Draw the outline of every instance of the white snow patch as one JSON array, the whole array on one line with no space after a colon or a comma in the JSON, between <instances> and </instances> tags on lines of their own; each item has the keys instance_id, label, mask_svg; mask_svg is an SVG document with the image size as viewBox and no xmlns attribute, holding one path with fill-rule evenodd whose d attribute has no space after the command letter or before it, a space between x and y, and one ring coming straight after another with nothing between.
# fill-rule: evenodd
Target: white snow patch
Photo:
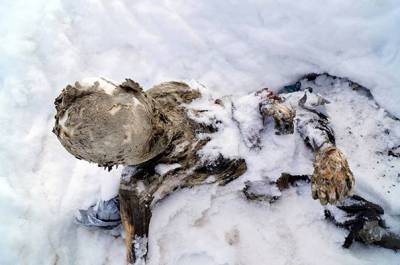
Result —
<instances>
[{"instance_id":1,"label":"white snow patch","mask_svg":"<svg viewBox=\"0 0 400 265\"><path fill-rule=\"evenodd\" d=\"M114 91L117 86L113 81L100 77L88 77L90 78L85 78L78 82L80 84L82 89L86 89L94 86L102 90L106 93L110 95L112 95Z\"/></svg>"},{"instance_id":2,"label":"white snow patch","mask_svg":"<svg viewBox=\"0 0 400 265\"><path fill-rule=\"evenodd\" d=\"M158 164L155 168L156 173L157 173L162 176L173 170L181 167L182 166L178 163L173 163L175 164Z\"/></svg>"},{"instance_id":3,"label":"white snow patch","mask_svg":"<svg viewBox=\"0 0 400 265\"><path fill-rule=\"evenodd\" d=\"M146 236L142 237L136 236L134 240L134 250L135 256L137 259L134 264L135 265L145 265L145 261L144 256L146 255L147 251L147 245L148 241Z\"/></svg>"}]
</instances>

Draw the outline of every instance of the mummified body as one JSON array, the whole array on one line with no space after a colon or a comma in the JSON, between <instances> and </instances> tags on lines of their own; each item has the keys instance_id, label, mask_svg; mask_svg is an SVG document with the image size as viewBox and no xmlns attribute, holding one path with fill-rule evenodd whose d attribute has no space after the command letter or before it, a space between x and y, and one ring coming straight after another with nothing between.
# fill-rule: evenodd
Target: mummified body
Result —
<instances>
[{"instance_id":1,"label":"mummified body","mask_svg":"<svg viewBox=\"0 0 400 265\"><path fill-rule=\"evenodd\" d=\"M128 168L124 172L120 183L119 197L122 221L125 230L128 261L131 263L147 254L137 249L146 249L139 245L146 245L152 205L177 189L205 183L217 183L222 185L238 177L246 171L246 162L242 159L229 160L222 157L212 161L202 160L196 153L210 139L197 137L197 133L212 133L216 128L192 121L188 116L187 109L181 105L201 96L198 91L190 89L186 84L175 82L165 83L155 87L144 93L137 83L128 80L119 86L97 83L90 87L76 83L74 87L68 86L56 100L57 115L54 131L65 148L78 158L97 163L101 166L110 167L120 164L137 166ZM174 165L174 169L164 173L157 172L154 167L159 164ZM103 88L109 85L109 91Z\"/></svg>"},{"instance_id":2,"label":"mummified body","mask_svg":"<svg viewBox=\"0 0 400 265\"><path fill-rule=\"evenodd\" d=\"M224 185L242 175L247 169L244 159L226 159L222 155L212 160L201 158L198 152L209 140L205 135L210 134L217 130L216 126L195 121L189 116L201 115L201 111L192 110L186 105L201 96L200 92L192 89L184 83L174 82L163 83L144 92L140 86L132 80L128 80L120 85L115 85L106 80L99 80L90 85L77 83L73 86L67 86L55 102L57 111L54 131L60 141L69 152L78 158L86 160L108 168L121 164L130 166L124 171L120 185L119 196L122 221L126 234L126 242L128 261L132 263L145 257L148 231L151 214L151 207L157 202L177 189L197 185L215 183ZM232 107L232 118L237 122L247 146L253 149L261 148L259 136L269 119L273 119L278 134L294 133L294 126L305 141L315 153L314 173L311 181L313 198L320 200L322 204L333 203L342 200L351 193L354 185L354 179L344 156L335 146L333 132L329 126L327 117L320 110L327 101L309 91L302 92L300 97L293 97L289 100L266 89L250 95L258 104L262 120L255 126L246 124L239 115L241 103L239 99L228 104L222 100L215 101L222 107Z\"/></svg>"}]
</instances>

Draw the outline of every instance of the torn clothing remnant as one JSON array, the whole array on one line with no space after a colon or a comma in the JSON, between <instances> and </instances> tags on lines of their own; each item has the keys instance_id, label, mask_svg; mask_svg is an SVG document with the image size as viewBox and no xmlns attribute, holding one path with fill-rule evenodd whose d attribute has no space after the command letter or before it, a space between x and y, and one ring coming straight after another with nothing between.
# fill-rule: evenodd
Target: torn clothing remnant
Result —
<instances>
[{"instance_id":1,"label":"torn clothing remnant","mask_svg":"<svg viewBox=\"0 0 400 265\"><path fill-rule=\"evenodd\" d=\"M99 201L94 205L90 206L87 210L79 210L79 216L76 217L76 221L81 224L85 226L92 227L96 227L109 230L109 229L113 229L117 227L121 224L121 220L119 206L119 197L115 197L111 199L106 201Z\"/></svg>"}]
</instances>

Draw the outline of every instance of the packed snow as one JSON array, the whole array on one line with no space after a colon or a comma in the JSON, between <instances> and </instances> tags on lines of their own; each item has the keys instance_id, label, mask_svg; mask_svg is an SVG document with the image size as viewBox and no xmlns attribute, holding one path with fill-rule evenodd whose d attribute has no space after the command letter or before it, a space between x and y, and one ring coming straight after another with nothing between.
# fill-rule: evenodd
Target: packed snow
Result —
<instances>
[{"instance_id":1,"label":"packed snow","mask_svg":"<svg viewBox=\"0 0 400 265\"><path fill-rule=\"evenodd\" d=\"M85 78L80 81L78 81L79 87L82 89L89 87L89 88L94 86L102 90L106 93L110 95L112 95L113 92L116 86L117 85L113 83L113 81L102 78L93 77L91 78Z\"/></svg>"},{"instance_id":2,"label":"packed snow","mask_svg":"<svg viewBox=\"0 0 400 265\"><path fill-rule=\"evenodd\" d=\"M400 33L400 4L397 0L374 1L341 0L337 1L300 0L262 1L161 1L156 4L148 1L50 0L3 0L0 5L0 53L0 147L0 264L81 264L125 264L125 248L122 236L80 226L74 221L78 209L85 209L102 199L110 199L117 193L122 167L108 172L92 164L77 160L64 150L51 131L54 120L54 99L66 85L91 76L98 76L121 82L126 78L132 78L146 88L167 80L185 81L203 91L203 98L193 103L192 108L210 107L210 113L223 122L221 128L202 152L203 156L223 155L245 157L249 168L244 176L225 187L210 185L179 191L156 205L150 225L148 259L147 264L320 264L399 264L400 254L380 248L355 244L349 249L340 248L346 232L324 221L322 206L311 198L309 185L303 185L283 192L280 200L272 204L246 201L241 191L244 181L279 177L280 173L309 174L312 170L313 155L305 146L299 135L275 135L272 128L266 128L261 138L263 148L257 152L249 150L230 111L212 103L214 99L227 95L236 100L249 92L265 87L277 90L310 72L327 72L333 75L346 77L370 89L375 101L351 90L347 82L320 77L315 83L302 85L312 87L331 102L327 107L336 135L337 145L345 153L356 179L356 192L384 207L386 221L393 231L400 233L400 159L387 155L387 149L400 144L400 125L387 112L400 118Z\"/></svg>"},{"instance_id":3,"label":"packed snow","mask_svg":"<svg viewBox=\"0 0 400 265\"><path fill-rule=\"evenodd\" d=\"M173 163L175 164L159 164L155 167L155 171L161 176L162 176L171 171L172 170L176 169L180 167L181 167L181 165L177 163Z\"/></svg>"}]
</instances>

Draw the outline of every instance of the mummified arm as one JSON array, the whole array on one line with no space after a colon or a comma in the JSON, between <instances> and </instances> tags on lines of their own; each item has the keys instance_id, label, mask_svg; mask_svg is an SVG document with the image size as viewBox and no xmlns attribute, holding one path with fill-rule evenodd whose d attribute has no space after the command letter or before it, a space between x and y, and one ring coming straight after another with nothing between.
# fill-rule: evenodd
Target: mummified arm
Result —
<instances>
[{"instance_id":1,"label":"mummified arm","mask_svg":"<svg viewBox=\"0 0 400 265\"><path fill-rule=\"evenodd\" d=\"M354 178L349 168L347 160L339 149L335 145L334 133L325 114L324 104L329 103L325 98L306 90L298 102L286 102L283 95L275 95L270 91L265 89L257 92L256 94L259 98L259 109L264 121L264 126L267 120L273 118L277 134L288 134L293 133L294 124L296 124L297 130L306 143L315 153L314 170L312 178L312 194L314 199L319 199L322 204L330 203L332 204L343 199L352 193L354 183ZM291 104L297 105L295 111ZM297 94L291 98L296 99ZM296 123L294 120L296 116Z\"/></svg>"},{"instance_id":2,"label":"mummified arm","mask_svg":"<svg viewBox=\"0 0 400 265\"><path fill-rule=\"evenodd\" d=\"M319 96L306 91L303 98L299 102L299 112L296 118L297 130L306 143L315 153L314 170L311 180L312 195L314 199L319 199L322 204L334 204L352 194L355 182L347 161L343 154L335 145L334 132L330 126L327 116L320 112L321 106L328 102Z\"/></svg>"}]
</instances>

